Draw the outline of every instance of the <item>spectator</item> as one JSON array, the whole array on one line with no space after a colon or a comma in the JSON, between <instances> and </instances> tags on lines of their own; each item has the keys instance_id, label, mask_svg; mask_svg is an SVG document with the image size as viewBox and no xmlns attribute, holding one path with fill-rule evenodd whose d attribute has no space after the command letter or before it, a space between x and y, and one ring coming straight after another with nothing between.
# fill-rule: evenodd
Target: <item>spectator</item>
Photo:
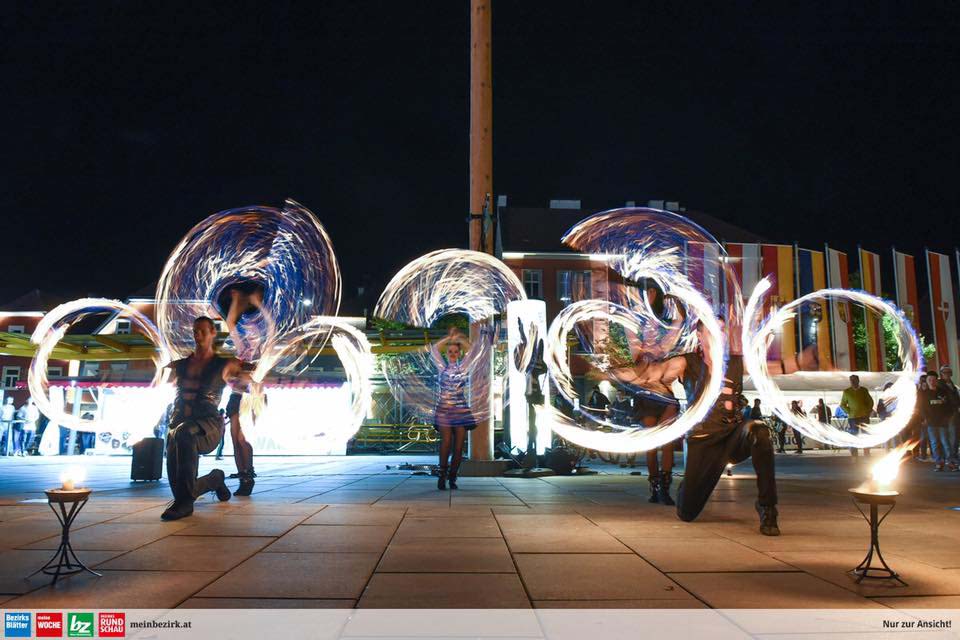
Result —
<instances>
[{"instance_id":1,"label":"spectator","mask_svg":"<svg viewBox=\"0 0 960 640\"><path fill-rule=\"evenodd\" d=\"M956 431L955 426L952 422L953 415L957 412L957 401L946 384L939 380L937 373L932 371L927 374L927 389L921 392L918 398L922 413L927 423L927 430L931 451L936 465L935 471L942 472L946 466L952 471L958 471L958 461L953 455L953 446L956 439Z\"/></svg>"},{"instance_id":2,"label":"spectator","mask_svg":"<svg viewBox=\"0 0 960 640\"><path fill-rule=\"evenodd\" d=\"M867 424L873 409L873 399L865 388L860 386L860 377L854 374L849 377L850 386L843 391L840 407L848 418L848 432L854 435L859 435L863 424ZM860 450L856 447L850 447L852 457L858 457ZM865 448L865 456L870 457L870 448Z\"/></svg>"},{"instance_id":3,"label":"spectator","mask_svg":"<svg viewBox=\"0 0 960 640\"><path fill-rule=\"evenodd\" d=\"M802 432L795 428L793 428L793 436L796 447L795 454L802 454L804 441ZM799 400L794 400L791 405L791 409L794 414L803 417L807 416L802 407L802 402Z\"/></svg>"},{"instance_id":4,"label":"spectator","mask_svg":"<svg viewBox=\"0 0 960 640\"><path fill-rule=\"evenodd\" d=\"M588 400L588 408L600 411L602 412L607 410L610 405L610 401L608 397L600 391L599 387L595 385Z\"/></svg>"},{"instance_id":5,"label":"spectator","mask_svg":"<svg viewBox=\"0 0 960 640\"><path fill-rule=\"evenodd\" d=\"M0 409L0 436L3 440L2 445L4 455L12 455L13 451L14 427L14 422L16 418L16 409L14 405L14 399L11 397L7 397L5 402Z\"/></svg>"},{"instance_id":6,"label":"spectator","mask_svg":"<svg viewBox=\"0 0 960 640\"><path fill-rule=\"evenodd\" d=\"M951 420L951 426L953 433L953 443L952 456L954 460L958 459L960 452L958 449L958 421L960 421L960 390L952 381L953 370L949 365L943 365L940 370L940 380L946 387L954 399L955 405L959 409L953 412Z\"/></svg>"},{"instance_id":7,"label":"spectator","mask_svg":"<svg viewBox=\"0 0 960 640\"><path fill-rule=\"evenodd\" d=\"M763 415L761 409L761 400L758 398L754 400L752 408L750 409L750 413L749 418L756 420L763 420Z\"/></svg>"},{"instance_id":8,"label":"spectator","mask_svg":"<svg viewBox=\"0 0 960 640\"><path fill-rule=\"evenodd\" d=\"M777 438L778 446L777 453L785 453L786 435L786 424L775 414L773 414L774 428Z\"/></svg>"},{"instance_id":9,"label":"spectator","mask_svg":"<svg viewBox=\"0 0 960 640\"><path fill-rule=\"evenodd\" d=\"M924 419L919 400L922 391L927 390L927 371L923 370L917 388L918 400L909 427L914 437L919 441L918 446L914 450L915 459L922 462L928 460L928 441Z\"/></svg>"}]
</instances>

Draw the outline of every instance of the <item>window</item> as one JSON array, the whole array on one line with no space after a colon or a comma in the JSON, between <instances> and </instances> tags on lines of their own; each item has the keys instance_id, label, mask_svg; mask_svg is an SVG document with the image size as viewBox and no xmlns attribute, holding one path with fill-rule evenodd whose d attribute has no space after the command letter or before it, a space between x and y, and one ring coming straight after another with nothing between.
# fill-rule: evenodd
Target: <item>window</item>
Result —
<instances>
[{"instance_id":1,"label":"window","mask_svg":"<svg viewBox=\"0 0 960 640\"><path fill-rule=\"evenodd\" d=\"M47 378L56 378L63 377L63 368L59 366L48 367Z\"/></svg>"},{"instance_id":2,"label":"window","mask_svg":"<svg viewBox=\"0 0 960 640\"><path fill-rule=\"evenodd\" d=\"M81 362L80 377L95 377L99 375L100 371L100 364L96 362Z\"/></svg>"},{"instance_id":3,"label":"window","mask_svg":"<svg viewBox=\"0 0 960 640\"><path fill-rule=\"evenodd\" d=\"M21 334L25 333L25 325L9 325L6 332L12 333L16 333Z\"/></svg>"},{"instance_id":4,"label":"window","mask_svg":"<svg viewBox=\"0 0 960 640\"><path fill-rule=\"evenodd\" d=\"M128 319L118 319L116 323L116 328L115 333L119 335L131 333L131 321Z\"/></svg>"},{"instance_id":5,"label":"window","mask_svg":"<svg viewBox=\"0 0 960 640\"><path fill-rule=\"evenodd\" d=\"M13 388L18 382L20 378L21 370L20 366L5 366L2 370L2 380L4 388Z\"/></svg>"},{"instance_id":6,"label":"window","mask_svg":"<svg viewBox=\"0 0 960 640\"><path fill-rule=\"evenodd\" d=\"M558 299L566 306L575 301L591 299L591 271L582 271L560 270L557 275L558 279L557 290Z\"/></svg>"},{"instance_id":7,"label":"window","mask_svg":"<svg viewBox=\"0 0 960 640\"><path fill-rule=\"evenodd\" d=\"M522 280L526 294L529 299L543 299L542 284L543 273L542 270L534 270L522 269Z\"/></svg>"}]
</instances>

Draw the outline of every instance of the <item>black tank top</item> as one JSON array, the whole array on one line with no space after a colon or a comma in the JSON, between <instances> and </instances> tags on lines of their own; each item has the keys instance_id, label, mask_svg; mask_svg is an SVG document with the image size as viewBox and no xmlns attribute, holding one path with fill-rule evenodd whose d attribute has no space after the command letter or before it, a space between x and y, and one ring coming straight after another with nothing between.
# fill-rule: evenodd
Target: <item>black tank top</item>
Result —
<instances>
[{"instance_id":1,"label":"black tank top","mask_svg":"<svg viewBox=\"0 0 960 640\"><path fill-rule=\"evenodd\" d=\"M177 377L177 393L175 403L175 416L182 417L202 418L218 415L218 407L226 384L222 376L223 369L229 359L218 356L214 356L205 366L198 377L188 377L188 370L189 357L173 362ZM186 407L190 408L189 417L186 411Z\"/></svg>"}]
</instances>

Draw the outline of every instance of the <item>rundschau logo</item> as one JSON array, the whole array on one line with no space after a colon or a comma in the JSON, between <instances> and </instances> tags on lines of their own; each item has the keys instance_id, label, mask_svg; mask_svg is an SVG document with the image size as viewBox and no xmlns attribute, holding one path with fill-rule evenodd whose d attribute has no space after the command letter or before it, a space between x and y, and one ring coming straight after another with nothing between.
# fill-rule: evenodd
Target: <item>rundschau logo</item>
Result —
<instances>
[{"instance_id":1,"label":"rundschau logo","mask_svg":"<svg viewBox=\"0 0 960 640\"><path fill-rule=\"evenodd\" d=\"M90 638L94 637L94 613L76 613L70 612L67 617L67 631L68 637L73 637Z\"/></svg>"},{"instance_id":2,"label":"rundschau logo","mask_svg":"<svg viewBox=\"0 0 960 640\"><path fill-rule=\"evenodd\" d=\"M36 615L36 629L35 634L38 638L55 637L63 637L63 614L59 612L38 612Z\"/></svg>"},{"instance_id":3,"label":"rundschau logo","mask_svg":"<svg viewBox=\"0 0 960 640\"><path fill-rule=\"evenodd\" d=\"M101 612L98 616L98 630L99 636L103 638L108 637L120 638L125 637L125 613L121 612Z\"/></svg>"},{"instance_id":4,"label":"rundschau logo","mask_svg":"<svg viewBox=\"0 0 960 640\"><path fill-rule=\"evenodd\" d=\"M6 612L4 617L5 621L5 637L22 637L27 638L31 637L31 613L27 612Z\"/></svg>"}]
</instances>

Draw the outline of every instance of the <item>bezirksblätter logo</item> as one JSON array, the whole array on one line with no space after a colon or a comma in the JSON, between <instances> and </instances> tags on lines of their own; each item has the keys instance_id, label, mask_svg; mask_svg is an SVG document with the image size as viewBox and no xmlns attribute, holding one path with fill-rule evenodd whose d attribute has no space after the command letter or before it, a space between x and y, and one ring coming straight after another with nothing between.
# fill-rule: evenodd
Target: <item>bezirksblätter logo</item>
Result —
<instances>
[{"instance_id":1,"label":"bezirksbl\u00e4tter logo","mask_svg":"<svg viewBox=\"0 0 960 640\"><path fill-rule=\"evenodd\" d=\"M125 613L121 612L100 612L98 618L98 629L100 637L125 637Z\"/></svg>"},{"instance_id":2,"label":"bezirksbl\u00e4tter logo","mask_svg":"<svg viewBox=\"0 0 960 640\"><path fill-rule=\"evenodd\" d=\"M35 635L38 637L63 637L63 614L59 612L53 613L38 612L36 615L36 628Z\"/></svg>"},{"instance_id":3,"label":"bezirksbl\u00e4tter logo","mask_svg":"<svg viewBox=\"0 0 960 640\"><path fill-rule=\"evenodd\" d=\"M71 613L67 614L67 633L68 637L85 637L90 638L94 637L94 613Z\"/></svg>"},{"instance_id":4,"label":"bezirksbl\u00e4tter logo","mask_svg":"<svg viewBox=\"0 0 960 640\"><path fill-rule=\"evenodd\" d=\"M4 617L5 621L5 637L23 637L27 638L31 637L31 626L32 614L28 612L6 612Z\"/></svg>"}]
</instances>

